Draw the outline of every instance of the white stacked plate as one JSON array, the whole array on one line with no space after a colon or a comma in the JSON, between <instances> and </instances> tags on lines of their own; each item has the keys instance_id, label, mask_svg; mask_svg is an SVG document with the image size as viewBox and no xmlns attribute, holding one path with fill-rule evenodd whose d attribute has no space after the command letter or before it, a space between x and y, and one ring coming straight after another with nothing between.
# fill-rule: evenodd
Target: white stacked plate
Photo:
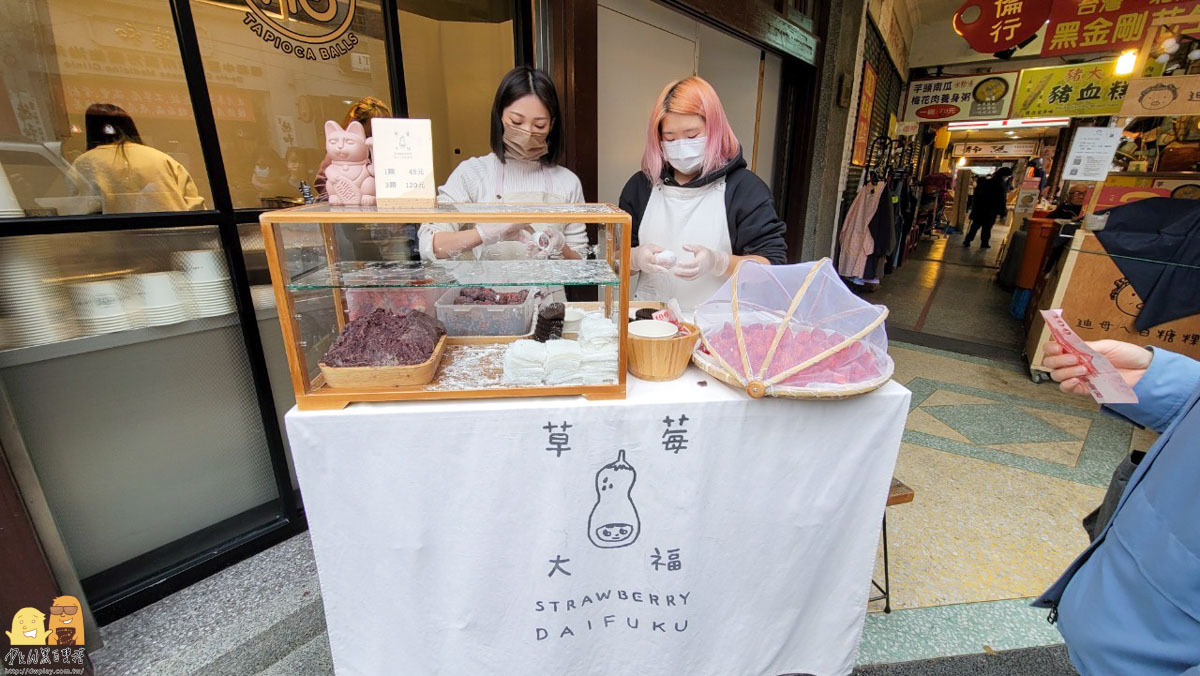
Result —
<instances>
[{"instance_id":1,"label":"white stacked plate","mask_svg":"<svg viewBox=\"0 0 1200 676\"><path fill-rule=\"evenodd\" d=\"M69 290L82 331L88 335L94 335L129 330L132 326L123 301L120 281L111 279L76 283L70 285Z\"/></svg>"},{"instance_id":2,"label":"white stacked plate","mask_svg":"<svg viewBox=\"0 0 1200 676\"><path fill-rule=\"evenodd\" d=\"M251 296L255 309L270 309L276 307L276 302L272 285L256 285L251 287Z\"/></svg>"},{"instance_id":3,"label":"white stacked plate","mask_svg":"<svg viewBox=\"0 0 1200 676\"><path fill-rule=\"evenodd\" d=\"M7 347L23 347L66 340L76 337L79 331L70 303L61 284L51 281L57 274L51 255L48 241L41 237L12 237L0 241L0 313L5 315L6 332L3 345Z\"/></svg>"},{"instance_id":4,"label":"white stacked plate","mask_svg":"<svg viewBox=\"0 0 1200 676\"><path fill-rule=\"evenodd\" d=\"M175 279L177 273L171 272L141 273L134 276L138 287L137 294L141 302L140 311L140 319L148 326L162 326L181 322L191 318L191 314L187 310Z\"/></svg>"},{"instance_id":5,"label":"white stacked plate","mask_svg":"<svg viewBox=\"0 0 1200 676\"><path fill-rule=\"evenodd\" d=\"M196 317L212 317L231 313L236 309L227 268L220 251L203 249L176 252L171 256L179 271L174 278L190 313Z\"/></svg>"}]
</instances>

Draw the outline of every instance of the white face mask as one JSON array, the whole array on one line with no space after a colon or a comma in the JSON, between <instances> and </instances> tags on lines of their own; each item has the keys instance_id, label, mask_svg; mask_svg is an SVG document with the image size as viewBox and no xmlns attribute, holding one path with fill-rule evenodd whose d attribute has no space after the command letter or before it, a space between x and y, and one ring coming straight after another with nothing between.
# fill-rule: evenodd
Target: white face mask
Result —
<instances>
[{"instance_id":1,"label":"white face mask","mask_svg":"<svg viewBox=\"0 0 1200 676\"><path fill-rule=\"evenodd\" d=\"M707 139L706 135L693 138L661 142L662 150L666 158L673 168L685 174L692 174L697 172L702 166Z\"/></svg>"}]
</instances>

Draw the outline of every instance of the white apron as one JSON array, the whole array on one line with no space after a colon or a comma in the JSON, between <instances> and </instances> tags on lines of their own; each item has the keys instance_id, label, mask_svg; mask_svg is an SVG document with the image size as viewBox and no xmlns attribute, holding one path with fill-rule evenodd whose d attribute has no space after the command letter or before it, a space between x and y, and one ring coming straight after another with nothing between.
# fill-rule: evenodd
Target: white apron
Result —
<instances>
[{"instance_id":1,"label":"white apron","mask_svg":"<svg viewBox=\"0 0 1200 676\"><path fill-rule=\"evenodd\" d=\"M505 171L503 163L498 163L495 175L497 193L493 196L488 196L488 201L503 203L562 204L566 202L565 196L553 192L549 178L543 166L540 172L543 178L545 191L504 192L504 179ZM515 260L529 258L526 243L514 241L504 241L491 245L478 247L474 255L480 260ZM531 224L535 232L549 228L563 229L564 224Z\"/></svg>"},{"instance_id":2,"label":"white apron","mask_svg":"<svg viewBox=\"0 0 1200 676\"><path fill-rule=\"evenodd\" d=\"M653 188L639 227L639 243L654 244L676 253L679 262L692 261L692 254L683 250L684 244L699 245L732 255L725 203L726 180L722 178L715 182L699 188L659 185ZM669 270L665 273L640 272L635 300L664 301L675 298L684 312L690 313L715 293L724 283L724 279L705 273L693 280L680 279Z\"/></svg>"},{"instance_id":3,"label":"white apron","mask_svg":"<svg viewBox=\"0 0 1200 676\"><path fill-rule=\"evenodd\" d=\"M497 192L494 196L494 201L499 203L554 204L562 204L567 202L566 196L552 192L550 179L543 166L540 171L544 184L544 191L523 191L504 192L505 167L503 163L498 163L495 176ZM487 246L481 246L476 249L476 255L479 260L519 260L529 258L529 253L526 243L517 241L503 241ZM544 303L566 302L565 289L561 286L548 286L540 288L531 288L530 292L541 293L545 299ZM563 229L566 224L556 223L530 224L535 233L548 228Z\"/></svg>"}]
</instances>

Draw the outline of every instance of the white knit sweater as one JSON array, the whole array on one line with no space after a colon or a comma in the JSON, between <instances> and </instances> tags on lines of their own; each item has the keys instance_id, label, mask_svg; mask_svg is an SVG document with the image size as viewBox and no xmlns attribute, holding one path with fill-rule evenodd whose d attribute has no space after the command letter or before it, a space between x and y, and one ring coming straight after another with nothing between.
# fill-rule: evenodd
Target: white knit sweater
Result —
<instances>
[{"instance_id":1,"label":"white knit sweater","mask_svg":"<svg viewBox=\"0 0 1200 676\"><path fill-rule=\"evenodd\" d=\"M585 202L580 181L574 173L564 167L510 158L502 165L496 155L492 153L482 157L475 157L464 161L454 170L445 184L439 188L439 202L459 203L500 202L517 193L550 193L552 201L567 203ZM435 259L432 240L435 233L456 231L474 225L467 223L425 223L419 228L419 247L422 257L429 260ZM586 228L583 223L536 225L535 228L551 227L562 230L568 246L577 251L587 244ZM483 247L477 247L474 253L477 257Z\"/></svg>"}]
</instances>

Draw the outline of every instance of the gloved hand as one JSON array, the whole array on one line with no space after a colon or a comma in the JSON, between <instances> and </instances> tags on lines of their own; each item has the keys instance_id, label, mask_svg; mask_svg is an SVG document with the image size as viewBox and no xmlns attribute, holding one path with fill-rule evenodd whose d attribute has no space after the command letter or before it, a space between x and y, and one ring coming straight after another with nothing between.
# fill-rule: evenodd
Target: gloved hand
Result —
<instances>
[{"instance_id":1,"label":"gloved hand","mask_svg":"<svg viewBox=\"0 0 1200 676\"><path fill-rule=\"evenodd\" d=\"M633 270L654 273L665 273L667 268L657 263L655 259L657 254L664 251L663 247L653 244L645 244L631 249L631 262Z\"/></svg>"},{"instance_id":2,"label":"gloved hand","mask_svg":"<svg viewBox=\"0 0 1200 676\"><path fill-rule=\"evenodd\" d=\"M475 229L480 235L483 245L491 245L503 241L519 241L523 234L534 232L529 224L509 223L480 223L475 225Z\"/></svg>"},{"instance_id":3,"label":"gloved hand","mask_svg":"<svg viewBox=\"0 0 1200 676\"><path fill-rule=\"evenodd\" d=\"M552 258L561 255L566 243L565 237L562 231L556 228L549 228L528 234L523 234L522 240L528 242L531 257L542 259Z\"/></svg>"},{"instance_id":4,"label":"gloved hand","mask_svg":"<svg viewBox=\"0 0 1200 676\"><path fill-rule=\"evenodd\" d=\"M729 266L730 258L728 254L698 245L691 244L682 246L685 251L692 253L695 258L691 261L677 263L672 270L677 277L688 280L695 279L705 274L721 277L725 274Z\"/></svg>"}]
</instances>

